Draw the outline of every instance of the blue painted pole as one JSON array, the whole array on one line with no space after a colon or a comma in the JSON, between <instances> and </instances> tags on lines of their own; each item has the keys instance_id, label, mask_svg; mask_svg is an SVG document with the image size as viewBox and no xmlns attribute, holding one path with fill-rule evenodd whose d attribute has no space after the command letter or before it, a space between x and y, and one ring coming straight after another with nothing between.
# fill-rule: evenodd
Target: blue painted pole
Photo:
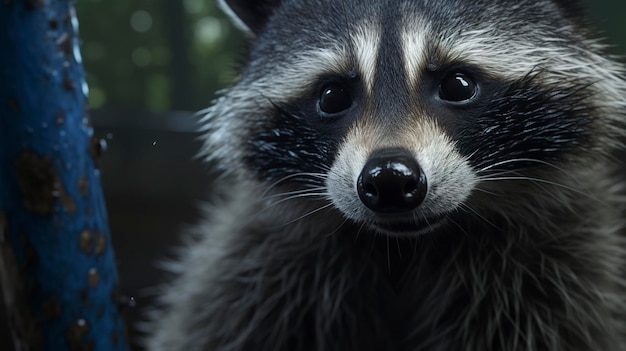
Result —
<instances>
[{"instance_id":1,"label":"blue painted pole","mask_svg":"<svg viewBox=\"0 0 626 351\"><path fill-rule=\"evenodd\" d=\"M0 273L3 297L8 309L8 317L16 350L41 351L85 351L126 350L123 326L116 300L117 276L98 170L95 163L99 150L86 108L86 87L79 48L74 0L1 0L0 5Z\"/></svg>"}]
</instances>

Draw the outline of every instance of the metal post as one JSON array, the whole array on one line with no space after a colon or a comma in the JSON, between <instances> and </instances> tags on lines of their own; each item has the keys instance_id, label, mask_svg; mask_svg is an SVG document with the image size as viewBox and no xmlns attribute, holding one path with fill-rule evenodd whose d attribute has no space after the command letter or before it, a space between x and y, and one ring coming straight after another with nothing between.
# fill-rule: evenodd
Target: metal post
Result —
<instances>
[{"instance_id":1,"label":"metal post","mask_svg":"<svg viewBox=\"0 0 626 351\"><path fill-rule=\"evenodd\" d=\"M96 161L101 146L94 137L86 107L87 88L82 67L74 2L69 0L1 0L0 5L0 278L16 350L75 351L127 350L116 298L117 278L104 201Z\"/></svg>"}]
</instances>

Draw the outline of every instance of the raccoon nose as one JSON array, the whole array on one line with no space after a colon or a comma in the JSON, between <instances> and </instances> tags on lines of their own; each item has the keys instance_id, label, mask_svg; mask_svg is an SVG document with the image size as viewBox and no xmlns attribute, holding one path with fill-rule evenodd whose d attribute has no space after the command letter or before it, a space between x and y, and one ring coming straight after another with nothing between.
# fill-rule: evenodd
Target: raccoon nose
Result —
<instances>
[{"instance_id":1,"label":"raccoon nose","mask_svg":"<svg viewBox=\"0 0 626 351\"><path fill-rule=\"evenodd\" d=\"M357 180L357 192L364 205L375 212L382 213L397 213L406 212L414 209L422 203L426 195L427 189L427 181L424 173L415 159L406 149L382 149L374 152L366 163Z\"/></svg>"}]
</instances>

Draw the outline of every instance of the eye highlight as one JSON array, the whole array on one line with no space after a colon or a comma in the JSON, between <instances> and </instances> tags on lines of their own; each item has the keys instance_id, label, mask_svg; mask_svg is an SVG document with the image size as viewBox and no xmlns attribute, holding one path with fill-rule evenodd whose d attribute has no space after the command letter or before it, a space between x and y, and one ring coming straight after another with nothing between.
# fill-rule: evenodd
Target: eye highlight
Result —
<instances>
[{"instance_id":1,"label":"eye highlight","mask_svg":"<svg viewBox=\"0 0 626 351\"><path fill-rule=\"evenodd\" d=\"M477 90L477 86L473 79L464 73L457 72L446 76L442 81L439 88L439 97L444 100L454 102L465 102L475 97Z\"/></svg>"},{"instance_id":2,"label":"eye highlight","mask_svg":"<svg viewBox=\"0 0 626 351\"><path fill-rule=\"evenodd\" d=\"M319 108L321 112L328 114L335 114L343 111L347 109L352 106L352 98L348 89L338 84L327 84L322 90L319 101Z\"/></svg>"}]
</instances>

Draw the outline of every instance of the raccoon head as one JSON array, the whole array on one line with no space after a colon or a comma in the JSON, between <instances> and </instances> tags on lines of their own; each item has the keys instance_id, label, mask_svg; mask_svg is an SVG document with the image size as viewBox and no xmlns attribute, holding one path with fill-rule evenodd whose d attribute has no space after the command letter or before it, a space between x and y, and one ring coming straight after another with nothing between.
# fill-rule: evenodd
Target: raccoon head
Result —
<instances>
[{"instance_id":1,"label":"raccoon head","mask_svg":"<svg viewBox=\"0 0 626 351\"><path fill-rule=\"evenodd\" d=\"M585 187L591 173L597 171L623 131L626 86L620 66L600 55L604 47L589 38L570 8L558 1L539 0L515 1L500 0L473 2L452 0L377 1L270 0L262 1L224 0L220 4L253 39L248 60L238 81L207 114L206 156L245 176L251 176L276 189L289 189L293 198L306 199L308 195L323 197L337 214L382 233L393 235L415 235L439 227L459 213L480 221L495 215L509 219L517 217L533 222L533 215L544 216L555 208L569 207Z\"/></svg>"}]
</instances>

